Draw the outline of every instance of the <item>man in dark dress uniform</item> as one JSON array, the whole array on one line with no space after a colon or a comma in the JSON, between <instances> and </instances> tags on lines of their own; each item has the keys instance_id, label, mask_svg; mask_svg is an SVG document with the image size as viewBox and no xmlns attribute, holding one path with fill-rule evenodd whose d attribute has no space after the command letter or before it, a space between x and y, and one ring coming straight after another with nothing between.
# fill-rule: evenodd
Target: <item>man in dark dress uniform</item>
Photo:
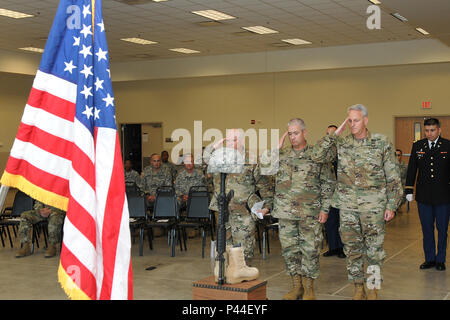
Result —
<instances>
[{"instance_id":1,"label":"man in dark dress uniform","mask_svg":"<svg viewBox=\"0 0 450 320\"><path fill-rule=\"evenodd\" d=\"M337 255L340 258L346 258L346 257L343 251L343 244L340 237L339 232L339 224L340 226L339 217L339 209L332 207L330 207L328 218L325 224L325 228L329 250L322 255L326 257ZM333 134L337 129L337 125L329 125L326 131L327 135ZM333 167L332 169L337 179L337 161L329 164Z\"/></svg>"},{"instance_id":2,"label":"man in dark dress uniform","mask_svg":"<svg viewBox=\"0 0 450 320\"><path fill-rule=\"evenodd\" d=\"M424 128L426 138L418 141L413 144L409 161L405 188L407 201L412 201L413 189L417 174L416 192L416 196L423 235L423 245L425 256L425 261L420 267L420 269L426 269L434 267L439 271L445 270L445 263L447 240L447 231L449 222L450 210L450 141L439 136L441 132L439 120L434 118L429 118L424 121ZM434 224L436 224L438 234L437 249L437 254L434 233Z\"/></svg>"}]
</instances>

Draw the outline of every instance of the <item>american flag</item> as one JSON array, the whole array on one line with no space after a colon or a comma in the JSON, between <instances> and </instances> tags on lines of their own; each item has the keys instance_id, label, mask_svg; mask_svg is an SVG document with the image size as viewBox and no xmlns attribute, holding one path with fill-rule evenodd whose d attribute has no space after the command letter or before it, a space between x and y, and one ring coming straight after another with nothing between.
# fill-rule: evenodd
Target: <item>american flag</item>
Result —
<instances>
[{"instance_id":1,"label":"american flag","mask_svg":"<svg viewBox=\"0 0 450 320\"><path fill-rule=\"evenodd\" d=\"M58 273L58 279L67 295L74 299L132 299L132 273L130 253L131 247L128 207L126 199L122 159L115 117L115 105L109 66L109 57L102 14L101 0L61 0L21 122L1 183L18 188L38 200L67 211L64 227L64 234Z\"/></svg>"}]
</instances>

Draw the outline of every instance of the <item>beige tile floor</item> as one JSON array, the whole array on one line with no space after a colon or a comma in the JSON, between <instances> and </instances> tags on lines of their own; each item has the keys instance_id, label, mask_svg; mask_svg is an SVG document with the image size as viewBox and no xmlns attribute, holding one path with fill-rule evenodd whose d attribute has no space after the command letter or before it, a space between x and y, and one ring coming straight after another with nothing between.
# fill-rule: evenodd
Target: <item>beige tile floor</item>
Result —
<instances>
[{"instance_id":1,"label":"beige tile floor","mask_svg":"<svg viewBox=\"0 0 450 320\"><path fill-rule=\"evenodd\" d=\"M429 300L450 300L450 283L449 270L443 272L435 270L419 270L419 265L423 262L422 241L420 225L415 204L413 204L410 213L399 213L395 219L387 225L387 233L385 241L386 258L383 270L384 282L379 295L380 299L393 300L408 300L412 299ZM208 254L210 249L208 240L206 251L208 257L201 259L201 241L199 237L187 240L188 250L183 252L177 247L176 256L171 259L166 237L159 237L154 240L154 250L150 251L146 240L143 257L138 255L138 243L134 244L132 250L132 261L134 276L134 298L138 300L149 299L167 300L192 299L192 282L211 275L211 266ZM13 257L18 244L17 240L12 250L7 242L5 247L0 248L0 299L67 299L57 281L58 258L44 259L42 246L31 256L20 259ZM352 295L352 288L346 280L345 260L335 257L321 258L320 263L321 274L315 285L318 299L329 300L349 300ZM280 253L280 244L276 234L271 240L271 252L264 261L257 247L254 265L260 270L261 278L267 280L267 299L280 299L290 286L289 278L285 273L284 263ZM156 266L156 269L149 271L145 269L150 266ZM327 251L325 246L321 252Z\"/></svg>"}]
</instances>

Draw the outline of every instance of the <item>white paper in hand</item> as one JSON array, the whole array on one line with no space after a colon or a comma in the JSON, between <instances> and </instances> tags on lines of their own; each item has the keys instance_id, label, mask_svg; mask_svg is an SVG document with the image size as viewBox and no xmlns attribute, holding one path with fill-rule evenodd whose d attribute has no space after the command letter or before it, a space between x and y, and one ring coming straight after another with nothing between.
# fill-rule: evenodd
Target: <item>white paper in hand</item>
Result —
<instances>
[{"instance_id":1,"label":"white paper in hand","mask_svg":"<svg viewBox=\"0 0 450 320\"><path fill-rule=\"evenodd\" d=\"M264 219L264 217L261 211L263 206L265 202L264 200L260 202L256 202L251 209L251 212L256 215L259 219Z\"/></svg>"},{"instance_id":2,"label":"white paper in hand","mask_svg":"<svg viewBox=\"0 0 450 320\"><path fill-rule=\"evenodd\" d=\"M407 201L411 202L413 199L413 194L407 194L406 197Z\"/></svg>"}]
</instances>

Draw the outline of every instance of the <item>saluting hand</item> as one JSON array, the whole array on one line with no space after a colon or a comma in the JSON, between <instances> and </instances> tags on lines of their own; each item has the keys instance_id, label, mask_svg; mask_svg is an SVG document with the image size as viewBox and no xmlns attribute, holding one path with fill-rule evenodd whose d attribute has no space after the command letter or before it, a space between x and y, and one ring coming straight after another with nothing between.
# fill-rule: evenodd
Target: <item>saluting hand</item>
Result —
<instances>
[{"instance_id":1,"label":"saluting hand","mask_svg":"<svg viewBox=\"0 0 450 320\"><path fill-rule=\"evenodd\" d=\"M288 131L286 131L280 139L279 141L278 148L279 149L281 149L284 143L284 141L287 135L288 135Z\"/></svg>"},{"instance_id":2,"label":"saluting hand","mask_svg":"<svg viewBox=\"0 0 450 320\"><path fill-rule=\"evenodd\" d=\"M345 127L348 123L349 121L349 117L347 117L344 121L338 128L335 132L335 133L337 136L341 135L344 130L345 132Z\"/></svg>"},{"instance_id":3,"label":"saluting hand","mask_svg":"<svg viewBox=\"0 0 450 320\"><path fill-rule=\"evenodd\" d=\"M222 145L225 140L227 140L226 138L222 138L222 139L218 141L218 142L214 144L213 148L216 149L221 145Z\"/></svg>"}]
</instances>

